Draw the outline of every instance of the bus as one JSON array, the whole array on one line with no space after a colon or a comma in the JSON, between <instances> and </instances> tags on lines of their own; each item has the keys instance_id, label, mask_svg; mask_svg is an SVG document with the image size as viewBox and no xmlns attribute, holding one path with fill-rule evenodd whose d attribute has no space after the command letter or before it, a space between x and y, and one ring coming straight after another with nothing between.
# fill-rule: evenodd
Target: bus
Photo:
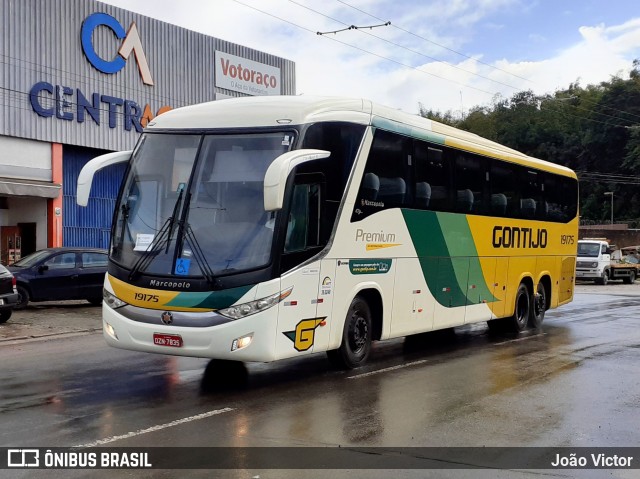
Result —
<instances>
[{"instance_id":1,"label":"bus","mask_svg":"<svg viewBox=\"0 0 640 479\"><path fill-rule=\"evenodd\" d=\"M78 176L77 203L87 205L94 173L110 165L128 161L113 219L102 314L104 337L109 345L130 350L243 362L266 362L326 351L332 363L346 369L362 366L370 355L372 342L486 321L491 329L519 331L540 327L546 311L572 301L578 227L578 184L576 174L567 168L531 157L476 135L361 99L272 96L229 99L185 107L164 113L148 124L133 151L109 153L89 161Z\"/></svg>"}]
</instances>

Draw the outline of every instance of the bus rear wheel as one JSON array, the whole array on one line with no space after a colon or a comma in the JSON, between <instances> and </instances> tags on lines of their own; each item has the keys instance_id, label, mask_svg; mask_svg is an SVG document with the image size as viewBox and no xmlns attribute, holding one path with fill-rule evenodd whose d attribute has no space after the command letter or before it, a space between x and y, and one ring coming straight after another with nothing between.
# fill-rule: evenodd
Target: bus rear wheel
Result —
<instances>
[{"instance_id":1,"label":"bus rear wheel","mask_svg":"<svg viewBox=\"0 0 640 479\"><path fill-rule=\"evenodd\" d=\"M531 312L531 300L529 290L525 284L522 282L519 286L516 294L514 314L508 319L509 329L514 332L521 332L527 326Z\"/></svg>"},{"instance_id":2,"label":"bus rear wheel","mask_svg":"<svg viewBox=\"0 0 640 479\"><path fill-rule=\"evenodd\" d=\"M372 322L370 310L367 302L357 295L353 300L346 315L341 344L337 350L328 351L327 354L330 361L334 366L343 369L352 369L363 365L367 360L370 353L372 340Z\"/></svg>"}]
</instances>

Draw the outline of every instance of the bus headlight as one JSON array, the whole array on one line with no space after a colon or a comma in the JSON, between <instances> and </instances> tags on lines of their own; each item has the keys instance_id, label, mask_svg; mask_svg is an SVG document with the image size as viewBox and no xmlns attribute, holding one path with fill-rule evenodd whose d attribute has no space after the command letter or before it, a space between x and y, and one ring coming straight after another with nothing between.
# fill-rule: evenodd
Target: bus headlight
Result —
<instances>
[{"instance_id":1,"label":"bus headlight","mask_svg":"<svg viewBox=\"0 0 640 479\"><path fill-rule=\"evenodd\" d=\"M253 335L253 333L249 333L251 334L236 339L232 341L231 351L234 351L245 348L245 347L249 346L252 341Z\"/></svg>"},{"instance_id":2,"label":"bus headlight","mask_svg":"<svg viewBox=\"0 0 640 479\"><path fill-rule=\"evenodd\" d=\"M111 293L105 289L103 289L103 299L106 304L113 309L117 309L118 308L126 305L127 303L121 300Z\"/></svg>"},{"instance_id":3,"label":"bus headlight","mask_svg":"<svg viewBox=\"0 0 640 479\"><path fill-rule=\"evenodd\" d=\"M272 307L290 295L292 291L293 287L286 290L264 298L223 309L217 311L217 313L234 320L249 316Z\"/></svg>"}]
</instances>

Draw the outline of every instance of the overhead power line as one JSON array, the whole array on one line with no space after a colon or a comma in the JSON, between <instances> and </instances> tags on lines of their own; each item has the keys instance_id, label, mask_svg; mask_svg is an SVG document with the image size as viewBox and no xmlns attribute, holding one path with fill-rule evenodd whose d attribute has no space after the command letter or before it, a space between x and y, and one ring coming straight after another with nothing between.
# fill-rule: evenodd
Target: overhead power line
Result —
<instances>
[{"instance_id":1,"label":"overhead power line","mask_svg":"<svg viewBox=\"0 0 640 479\"><path fill-rule=\"evenodd\" d=\"M342 32L350 30L370 29L387 26L391 25L390 20L382 24L366 26L361 26L351 25L345 28L333 31L326 32L322 32L318 31L316 35L336 34ZM291 3L296 3L295 1Z\"/></svg>"},{"instance_id":2,"label":"overhead power line","mask_svg":"<svg viewBox=\"0 0 640 479\"><path fill-rule=\"evenodd\" d=\"M578 177L581 182L594 183L614 183L617 185L640 185L640 178L633 175L627 175L606 173L582 171L575 171Z\"/></svg>"},{"instance_id":3,"label":"overhead power line","mask_svg":"<svg viewBox=\"0 0 640 479\"><path fill-rule=\"evenodd\" d=\"M415 67L394 59L390 58L351 44L339 40L333 37L323 35L322 37L357 50L396 64L451 83L453 83L490 95L495 95L495 93L454 80L446 78L441 76ZM239 0L231 0L238 4L296 27L311 33L316 34L317 32L288 20L250 5L244 3Z\"/></svg>"},{"instance_id":4,"label":"overhead power line","mask_svg":"<svg viewBox=\"0 0 640 479\"><path fill-rule=\"evenodd\" d=\"M382 41L386 43L405 50L422 57L442 64L446 66L469 74L507 87L516 90L520 90L520 88L502 82L482 75L447 62L430 56L416 50L414 50L392 41L381 37L366 31L362 31L362 33ZM306 9L333 21L344 25L348 25L341 21L293 0L288 0L289 2ZM337 31L335 32L340 32L359 28L352 26ZM390 21L386 24L391 25ZM319 31L318 34L322 34Z\"/></svg>"},{"instance_id":5,"label":"overhead power line","mask_svg":"<svg viewBox=\"0 0 640 479\"><path fill-rule=\"evenodd\" d=\"M339 40L333 37L323 35L323 37L338 43L371 55L376 57L436 78L490 95L494 96L497 92L492 92L432 73L394 59L370 51L358 46L345 42ZM250 5L246 4L239 0L232 0L236 3L310 33L319 33L296 23ZM626 125L615 124L576 115L566 111L551 107L550 109L571 117L590 122L616 127L627 128ZM312 9L293 0L288 0L292 3L344 25L348 25L337 19L328 16ZM407 48L371 34L363 31L365 33L374 37L393 44L402 48ZM547 103L554 103L566 100L564 99L547 98ZM630 122L632 121L606 114L602 115L622 121ZM602 113L577 107L575 108L597 114ZM421 53L408 49L410 51L423 55ZM338 0L348 6L351 6L345 2ZM517 88L506 84L502 84L513 88ZM377 19L379 18L369 14L367 14ZM475 75L484 78L480 75L473 73ZM348 28L340 31L349 30Z\"/></svg>"},{"instance_id":6,"label":"overhead power line","mask_svg":"<svg viewBox=\"0 0 640 479\"><path fill-rule=\"evenodd\" d=\"M500 68L448 47L423 36L417 34L400 26L395 21L391 26L405 33L437 46L438 47L479 63L488 67L534 84L534 81L511 72ZM352 5L344 0L335 0L348 7L366 15L374 19L382 21L379 17ZM605 105L603 106L613 111L624 113L629 116L636 117L640 119L640 115L636 115L632 113ZM480 77L516 89L520 89L510 85L494 80L472 72L468 72ZM600 115L609 116L624 121L631 121L609 115L591 110L587 110ZM581 99L582 100L593 104L591 100ZM552 98L548 99L552 101L558 101L558 99ZM440 61L445 64L451 65L448 62ZM437 61L441 60L433 59ZM463 71L468 71L463 69Z\"/></svg>"},{"instance_id":7,"label":"overhead power line","mask_svg":"<svg viewBox=\"0 0 640 479\"><path fill-rule=\"evenodd\" d=\"M441 48L481 64L528 82L535 83L529 79L482 61L476 58L448 47L427 38L405 29L399 26L394 23L392 26L397 29L422 40L437 46ZM377 20L382 21L380 18L372 14L354 6L342 0L335 0L346 6L371 17Z\"/></svg>"}]
</instances>

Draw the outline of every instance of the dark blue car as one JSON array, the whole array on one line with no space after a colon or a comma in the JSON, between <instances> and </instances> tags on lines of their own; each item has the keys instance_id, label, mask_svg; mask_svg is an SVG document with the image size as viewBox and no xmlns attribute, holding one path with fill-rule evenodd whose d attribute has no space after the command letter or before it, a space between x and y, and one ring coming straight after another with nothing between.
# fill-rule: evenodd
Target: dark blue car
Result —
<instances>
[{"instance_id":1,"label":"dark blue car","mask_svg":"<svg viewBox=\"0 0 640 479\"><path fill-rule=\"evenodd\" d=\"M50 248L37 251L25 257L8 267L16 279L16 286L19 298L15 309L24 309L29 302L85 299L93 304L100 304L102 300L102 289L108 261L107 251L101 249L64 247L62 248Z\"/></svg>"}]
</instances>

